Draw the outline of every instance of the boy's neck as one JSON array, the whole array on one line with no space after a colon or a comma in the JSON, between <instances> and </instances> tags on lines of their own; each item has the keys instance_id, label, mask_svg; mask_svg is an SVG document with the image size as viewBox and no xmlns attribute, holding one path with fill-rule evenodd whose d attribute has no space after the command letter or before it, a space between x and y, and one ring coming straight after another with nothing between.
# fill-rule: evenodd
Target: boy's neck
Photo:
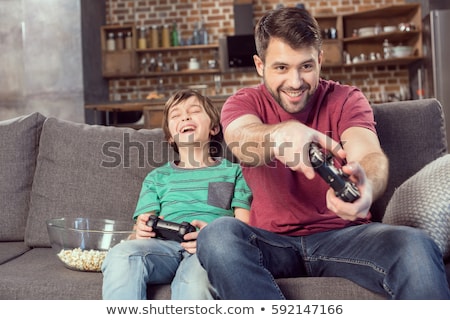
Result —
<instances>
[{"instance_id":1,"label":"boy's neck","mask_svg":"<svg viewBox=\"0 0 450 320\"><path fill-rule=\"evenodd\" d=\"M178 167L183 168L198 168L207 167L211 166L215 164L215 160L210 156L208 148L191 148L185 147L187 148L179 148L179 161L177 164Z\"/></svg>"}]
</instances>

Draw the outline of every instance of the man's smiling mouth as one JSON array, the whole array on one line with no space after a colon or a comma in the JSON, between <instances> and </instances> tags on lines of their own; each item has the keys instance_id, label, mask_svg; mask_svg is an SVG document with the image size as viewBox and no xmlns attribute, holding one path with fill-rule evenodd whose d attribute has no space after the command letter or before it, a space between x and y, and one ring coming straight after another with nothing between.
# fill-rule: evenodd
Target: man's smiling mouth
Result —
<instances>
[{"instance_id":1,"label":"man's smiling mouth","mask_svg":"<svg viewBox=\"0 0 450 320\"><path fill-rule=\"evenodd\" d=\"M301 96L304 92L306 90L298 90L294 91L284 91L284 93L290 97L295 98Z\"/></svg>"}]
</instances>

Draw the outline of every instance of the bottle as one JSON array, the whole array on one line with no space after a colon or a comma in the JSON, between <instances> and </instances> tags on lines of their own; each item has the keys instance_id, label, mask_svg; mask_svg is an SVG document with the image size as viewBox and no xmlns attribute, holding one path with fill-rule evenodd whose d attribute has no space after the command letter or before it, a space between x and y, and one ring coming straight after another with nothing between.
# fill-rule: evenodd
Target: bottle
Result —
<instances>
[{"instance_id":1,"label":"bottle","mask_svg":"<svg viewBox=\"0 0 450 320\"><path fill-rule=\"evenodd\" d=\"M171 45L174 46L179 46L179 35L177 27L177 23L175 22L174 22L172 27L171 34Z\"/></svg>"},{"instance_id":2,"label":"bottle","mask_svg":"<svg viewBox=\"0 0 450 320\"><path fill-rule=\"evenodd\" d=\"M161 72L165 71L165 68L163 60L162 53L158 53L156 64L156 70L157 72Z\"/></svg>"},{"instance_id":3,"label":"bottle","mask_svg":"<svg viewBox=\"0 0 450 320\"><path fill-rule=\"evenodd\" d=\"M108 33L108 38L106 44L107 51L115 51L116 47L116 45L114 37L114 33Z\"/></svg>"},{"instance_id":4,"label":"bottle","mask_svg":"<svg viewBox=\"0 0 450 320\"><path fill-rule=\"evenodd\" d=\"M197 45L200 44L199 30L197 24L196 25L195 23L194 28L192 36L192 43L193 45Z\"/></svg>"},{"instance_id":5,"label":"bottle","mask_svg":"<svg viewBox=\"0 0 450 320\"><path fill-rule=\"evenodd\" d=\"M384 59L388 59L392 57L392 44L389 43L388 39L385 39L383 43L383 55Z\"/></svg>"},{"instance_id":6,"label":"bottle","mask_svg":"<svg viewBox=\"0 0 450 320\"><path fill-rule=\"evenodd\" d=\"M123 34L122 32L118 32L115 41L116 50L123 50L124 48L124 43Z\"/></svg>"},{"instance_id":7,"label":"bottle","mask_svg":"<svg viewBox=\"0 0 450 320\"><path fill-rule=\"evenodd\" d=\"M203 18L202 19L200 23L199 34L199 44L208 44L208 33L205 26Z\"/></svg>"},{"instance_id":8,"label":"bottle","mask_svg":"<svg viewBox=\"0 0 450 320\"><path fill-rule=\"evenodd\" d=\"M159 36L158 27L157 25L153 25L152 27L151 40L151 48L159 48Z\"/></svg>"},{"instance_id":9,"label":"bottle","mask_svg":"<svg viewBox=\"0 0 450 320\"><path fill-rule=\"evenodd\" d=\"M147 48L146 31L145 27L143 26L141 26L139 35L138 46L139 49L145 49Z\"/></svg>"},{"instance_id":10,"label":"bottle","mask_svg":"<svg viewBox=\"0 0 450 320\"><path fill-rule=\"evenodd\" d=\"M127 50L131 50L133 46L132 45L132 35L131 31L128 31L125 38L125 49Z\"/></svg>"},{"instance_id":11,"label":"bottle","mask_svg":"<svg viewBox=\"0 0 450 320\"><path fill-rule=\"evenodd\" d=\"M169 25L165 24L162 30L162 46L163 48L167 48L170 47L170 34Z\"/></svg>"}]
</instances>

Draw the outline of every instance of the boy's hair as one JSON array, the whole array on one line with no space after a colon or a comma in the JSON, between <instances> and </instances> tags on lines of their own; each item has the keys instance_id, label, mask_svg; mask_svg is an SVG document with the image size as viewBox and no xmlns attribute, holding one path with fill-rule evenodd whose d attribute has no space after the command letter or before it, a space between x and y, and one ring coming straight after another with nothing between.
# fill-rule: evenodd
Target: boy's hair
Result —
<instances>
[{"instance_id":1,"label":"boy's hair","mask_svg":"<svg viewBox=\"0 0 450 320\"><path fill-rule=\"evenodd\" d=\"M255 27L255 43L258 55L262 61L265 61L266 52L271 38L279 38L288 44L294 49L309 47L313 47L320 53L322 46L322 40L320 28L316 20L304 9L293 7L287 7L274 10L268 12L260 19Z\"/></svg>"},{"instance_id":2,"label":"boy's hair","mask_svg":"<svg viewBox=\"0 0 450 320\"><path fill-rule=\"evenodd\" d=\"M190 89L182 89L173 94L167 101L164 108L163 113L162 127L165 135L165 139L169 142L172 137L168 125L168 117L170 108L192 97L196 97L199 102L202 106L209 117L211 121L211 129L218 127L220 131L215 135L210 137L210 152L211 156L221 156L222 145L223 139L223 135L221 126L220 121L220 110L216 108L208 97L204 96L197 91ZM171 145L177 153L178 152L178 148L176 144L172 141Z\"/></svg>"}]
</instances>

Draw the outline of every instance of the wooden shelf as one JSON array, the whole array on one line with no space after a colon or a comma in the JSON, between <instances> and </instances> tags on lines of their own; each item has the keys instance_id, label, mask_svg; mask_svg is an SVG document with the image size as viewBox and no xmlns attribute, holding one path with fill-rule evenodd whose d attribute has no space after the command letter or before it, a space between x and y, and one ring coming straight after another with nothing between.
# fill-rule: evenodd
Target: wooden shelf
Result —
<instances>
[{"instance_id":1,"label":"wooden shelf","mask_svg":"<svg viewBox=\"0 0 450 320\"><path fill-rule=\"evenodd\" d=\"M408 65L415 62L420 61L425 58L421 56L416 57L415 55L411 57L397 58L388 59L374 60L368 60L354 63L346 64L325 64L321 67L324 69L329 68L342 68L363 67L383 66L402 65Z\"/></svg>"},{"instance_id":2,"label":"wooden shelf","mask_svg":"<svg viewBox=\"0 0 450 320\"><path fill-rule=\"evenodd\" d=\"M136 49L137 54L138 53L148 53L169 52L178 51L199 50L207 50L218 49L218 44L210 44L206 45L198 45L182 46L168 47L162 48L164 47L156 48L140 49Z\"/></svg>"},{"instance_id":3,"label":"wooden shelf","mask_svg":"<svg viewBox=\"0 0 450 320\"><path fill-rule=\"evenodd\" d=\"M404 31L386 32L382 32L378 34L370 36L360 36L356 37L344 38L343 41L345 43L363 43L369 41L382 41L387 38L395 42L400 42L404 40L408 40L415 36L419 36L421 32L416 30L412 31Z\"/></svg>"},{"instance_id":4,"label":"wooden shelf","mask_svg":"<svg viewBox=\"0 0 450 320\"><path fill-rule=\"evenodd\" d=\"M178 71L156 72L134 73L123 73L120 77L114 74L104 74L103 76L106 78L130 78L135 77L139 78L146 77L165 77L178 76L201 75L212 75L221 73L221 69L206 69L192 70L187 69Z\"/></svg>"},{"instance_id":5,"label":"wooden shelf","mask_svg":"<svg viewBox=\"0 0 450 320\"><path fill-rule=\"evenodd\" d=\"M324 59L323 68L365 66L402 65L407 65L423 59L421 9L420 4L401 4L388 6L366 11L339 15L338 14L320 15L315 17L323 31L335 28L337 32L336 39L323 38ZM186 70L162 72L141 72L139 63L145 54L166 53L169 57L171 52L188 51L197 51L201 54L208 54L215 50L219 50L219 44L181 46L162 48L136 49L136 28L134 24L126 25L109 25L102 27L102 37L103 77L108 78L117 78L168 77L198 75L212 75L226 73L224 70L214 69ZM368 57L372 52L383 55L383 42L386 38L392 45L403 45L414 46L414 56L399 58L376 60L367 60L355 63L345 64L343 60L344 53L349 53L351 58L364 54ZM128 31L132 31L133 37L133 49L110 52L105 51L105 41L109 32ZM383 32L368 36L353 36L354 31L364 27L387 26L398 26L399 22L413 25L415 29L408 31ZM254 68L249 68L245 71L254 71Z\"/></svg>"}]
</instances>

